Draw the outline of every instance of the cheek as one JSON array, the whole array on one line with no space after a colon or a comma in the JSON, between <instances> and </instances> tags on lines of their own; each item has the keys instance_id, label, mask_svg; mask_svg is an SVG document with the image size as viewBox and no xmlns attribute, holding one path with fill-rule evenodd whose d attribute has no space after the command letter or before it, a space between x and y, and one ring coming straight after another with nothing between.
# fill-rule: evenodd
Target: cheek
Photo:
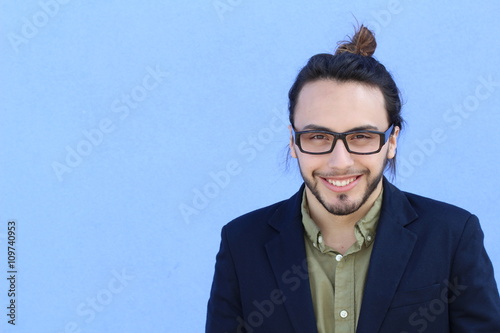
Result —
<instances>
[{"instance_id":1,"label":"cheek","mask_svg":"<svg viewBox=\"0 0 500 333\"><path fill-rule=\"evenodd\" d=\"M319 172L324 173L329 171L330 169L328 166L328 159L326 155L311 155L302 153L297 150L297 159L300 169L303 173L307 175L311 175L315 173L315 172Z\"/></svg>"},{"instance_id":2,"label":"cheek","mask_svg":"<svg viewBox=\"0 0 500 333\"><path fill-rule=\"evenodd\" d=\"M371 155L367 155L363 157L365 157L362 161L358 161L357 165L363 166L365 168L371 171L372 175L373 173L377 173L380 171L379 170L383 169L386 158L386 153L380 152L382 153Z\"/></svg>"},{"instance_id":3,"label":"cheek","mask_svg":"<svg viewBox=\"0 0 500 333\"><path fill-rule=\"evenodd\" d=\"M315 170L322 169L323 165L326 162L322 162L320 158L315 158L315 156L309 156L309 155L298 152L297 153L297 158L298 164L302 172L304 172L307 174L314 172Z\"/></svg>"}]
</instances>

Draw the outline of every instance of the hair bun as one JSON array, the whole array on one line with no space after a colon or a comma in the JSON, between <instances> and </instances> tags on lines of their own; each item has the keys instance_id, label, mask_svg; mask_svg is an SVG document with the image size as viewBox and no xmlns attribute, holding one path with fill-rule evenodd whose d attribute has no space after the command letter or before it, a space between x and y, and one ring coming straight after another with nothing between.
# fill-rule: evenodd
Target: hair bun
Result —
<instances>
[{"instance_id":1,"label":"hair bun","mask_svg":"<svg viewBox=\"0 0 500 333\"><path fill-rule=\"evenodd\" d=\"M373 55L375 51L377 44L373 32L364 26L362 24L351 39L347 41L343 41L339 42L335 54L338 54L346 52L368 57Z\"/></svg>"}]
</instances>

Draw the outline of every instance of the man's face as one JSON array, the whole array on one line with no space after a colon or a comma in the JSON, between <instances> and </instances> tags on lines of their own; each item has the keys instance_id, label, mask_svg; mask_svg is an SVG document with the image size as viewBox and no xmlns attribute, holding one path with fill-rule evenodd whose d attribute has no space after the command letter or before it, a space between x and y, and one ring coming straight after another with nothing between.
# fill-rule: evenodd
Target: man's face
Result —
<instances>
[{"instance_id":1,"label":"man's face","mask_svg":"<svg viewBox=\"0 0 500 333\"><path fill-rule=\"evenodd\" d=\"M306 184L306 194L309 202L315 200L330 213L336 215L348 215L357 211L362 207L371 206L381 191L383 172L388 159L392 159L395 155L398 134L400 128L396 127L394 133L378 153L369 155L358 155L349 153L342 141L338 140L332 152L324 155L313 155L301 152L291 136L290 146L292 156L298 159L300 171ZM300 92L294 115L294 126L296 131L301 131L322 128L329 131L339 133L351 131L357 129L364 129L385 132L390 126L383 96L380 89L354 82L341 83L331 80L319 80L306 84Z\"/></svg>"}]
</instances>

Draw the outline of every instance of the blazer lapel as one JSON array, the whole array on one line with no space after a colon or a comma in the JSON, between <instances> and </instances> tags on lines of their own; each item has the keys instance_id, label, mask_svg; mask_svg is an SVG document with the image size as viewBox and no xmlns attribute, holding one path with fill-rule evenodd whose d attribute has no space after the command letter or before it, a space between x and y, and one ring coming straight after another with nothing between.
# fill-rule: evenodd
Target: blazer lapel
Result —
<instances>
[{"instance_id":1,"label":"blazer lapel","mask_svg":"<svg viewBox=\"0 0 500 333\"><path fill-rule=\"evenodd\" d=\"M367 275L364 294L359 317L357 333L371 333L378 332L407 265L417 239L416 235L404 227L406 225L416 219L417 215L403 193L390 184L384 178L384 185L383 204L380 219L378 224L376 238L372 252L369 269Z\"/></svg>"},{"instance_id":2,"label":"blazer lapel","mask_svg":"<svg viewBox=\"0 0 500 333\"><path fill-rule=\"evenodd\" d=\"M303 185L298 193L291 198L275 212L269 222L272 227L277 230L277 235L270 241L266 245L267 254L280 290L283 294L284 306L288 314L293 327L297 333L317 333L315 317L310 289L304 241L304 234L300 209L302 199Z\"/></svg>"}]
</instances>

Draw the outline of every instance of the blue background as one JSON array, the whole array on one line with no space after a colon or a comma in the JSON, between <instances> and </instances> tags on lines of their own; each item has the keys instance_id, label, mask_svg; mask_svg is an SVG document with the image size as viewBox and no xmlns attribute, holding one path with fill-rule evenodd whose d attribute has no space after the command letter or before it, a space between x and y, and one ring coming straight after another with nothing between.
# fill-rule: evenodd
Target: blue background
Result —
<instances>
[{"instance_id":1,"label":"blue background","mask_svg":"<svg viewBox=\"0 0 500 333\"><path fill-rule=\"evenodd\" d=\"M302 182L295 164L286 167L287 123L287 93L298 71L314 53L333 52L337 42L352 33L356 19L376 31L378 46L375 55L392 73L405 98L404 114L407 124L399 143L399 173L395 181L400 188L461 206L478 215L485 233L485 245L500 278L499 211L498 136L500 93L500 46L498 41L500 1L471 1L438 2L402 0L366 1L251 1L241 0L199 1L118 1L44 0L0 3L0 250L1 276L7 275L7 221L17 220L17 327L7 324L7 280L0 283L0 329L4 332L202 332L221 227L235 216L291 196Z\"/></svg>"}]
</instances>

